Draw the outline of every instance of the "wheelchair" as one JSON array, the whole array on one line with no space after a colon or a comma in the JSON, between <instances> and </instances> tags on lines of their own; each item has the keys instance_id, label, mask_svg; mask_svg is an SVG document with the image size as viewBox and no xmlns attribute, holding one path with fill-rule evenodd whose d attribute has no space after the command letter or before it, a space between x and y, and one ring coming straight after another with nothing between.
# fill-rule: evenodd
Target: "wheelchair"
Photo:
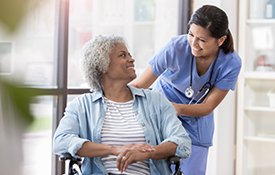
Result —
<instances>
[{"instance_id":1,"label":"wheelchair","mask_svg":"<svg viewBox=\"0 0 275 175\"><path fill-rule=\"evenodd\" d=\"M65 174L63 175L81 175L81 167L82 159L78 157L74 157L69 153L64 153L66 154L62 154L59 158L60 161L63 161L67 163L66 170ZM184 175L180 170L180 158L176 156L172 156L174 157L170 157L168 160L169 165L173 167L174 171L171 175Z\"/></svg>"}]
</instances>

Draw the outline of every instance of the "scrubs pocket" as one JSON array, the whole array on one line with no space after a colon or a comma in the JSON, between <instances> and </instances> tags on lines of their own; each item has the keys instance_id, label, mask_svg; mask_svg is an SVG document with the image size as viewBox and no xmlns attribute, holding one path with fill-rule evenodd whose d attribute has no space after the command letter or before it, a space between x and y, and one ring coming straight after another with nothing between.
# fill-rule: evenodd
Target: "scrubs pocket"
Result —
<instances>
[{"instance_id":1,"label":"scrubs pocket","mask_svg":"<svg viewBox=\"0 0 275 175\"><path fill-rule=\"evenodd\" d=\"M212 144L213 135L214 129L214 125L213 116L202 117L198 118L198 128L199 142L200 142L202 146L211 146Z\"/></svg>"},{"instance_id":2,"label":"scrubs pocket","mask_svg":"<svg viewBox=\"0 0 275 175\"><path fill-rule=\"evenodd\" d=\"M198 145L199 144L200 144L199 134L198 131L199 131L198 118L194 117L184 117L180 116L179 118L181 121L183 126L188 133L190 138L191 138L192 142L192 144Z\"/></svg>"}]
</instances>

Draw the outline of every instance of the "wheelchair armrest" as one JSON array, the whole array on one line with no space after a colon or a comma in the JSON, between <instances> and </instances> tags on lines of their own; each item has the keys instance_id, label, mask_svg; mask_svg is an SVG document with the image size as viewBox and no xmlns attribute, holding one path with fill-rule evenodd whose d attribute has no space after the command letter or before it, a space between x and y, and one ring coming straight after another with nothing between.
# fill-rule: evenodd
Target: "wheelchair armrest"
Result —
<instances>
[{"instance_id":1,"label":"wheelchair armrest","mask_svg":"<svg viewBox=\"0 0 275 175\"><path fill-rule=\"evenodd\" d=\"M78 157L74 157L69 153L63 153L65 154L61 154L59 157L60 160L62 161L69 160L75 162L81 162L82 160L82 159Z\"/></svg>"},{"instance_id":2,"label":"wheelchair armrest","mask_svg":"<svg viewBox=\"0 0 275 175\"><path fill-rule=\"evenodd\" d=\"M168 158L168 162L171 164L180 164L180 157L176 156L173 156Z\"/></svg>"},{"instance_id":3,"label":"wheelchair armrest","mask_svg":"<svg viewBox=\"0 0 275 175\"><path fill-rule=\"evenodd\" d=\"M177 156L173 156L168 158L168 162L171 168L171 165L174 166L174 171L173 175L181 175L182 174L180 170L180 162L181 158Z\"/></svg>"},{"instance_id":4,"label":"wheelchair armrest","mask_svg":"<svg viewBox=\"0 0 275 175\"><path fill-rule=\"evenodd\" d=\"M63 153L65 154L61 154L59 157L60 160L63 161L69 160L69 174L72 173L72 174L76 171L73 169L73 165L76 164L81 168L81 165L82 159L78 157L74 157L69 153ZM176 175L180 174L180 169L179 171L180 165L180 157L174 156L168 158L168 162L170 166L173 165L175 166L175 170L174 175Z\"/></svg>"},{"instance_id":5,"label":"wheelchair armrest","mask_svg":"<svg viewBox=\"0 0 275 175\"><path fill-rule=\"evenodd\" d=\"M67 172L68 172L69 175L75 175L79 174L78 171L74 165L77 165L79 169L80 173L81 171L82 159L78 157L74 157L69 153L64 153L60 155L59 158L60 161L69 161L67 162L68 164L68 171L64 171Z\"/></svg>"}]
</instances>

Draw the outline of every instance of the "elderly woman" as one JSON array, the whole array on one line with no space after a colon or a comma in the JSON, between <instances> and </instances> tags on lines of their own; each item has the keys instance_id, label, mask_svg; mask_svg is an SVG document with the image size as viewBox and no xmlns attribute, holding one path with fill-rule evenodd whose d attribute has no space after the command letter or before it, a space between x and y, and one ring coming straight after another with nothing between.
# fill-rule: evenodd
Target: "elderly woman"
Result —
<instances>
[{"instance_id":1,"label":"elderly woman","mask_svg":"<svg viewBox=\"0 0 275 175\"><path fill-rule=\"evenodd\" d=\"M74 156L84 157L82 168L83 174L118 174L151 175L169 174L170 172L166 159L171 156L175 155L186 159L190 154L191 142L189 137L177 118L175 110L169 101L163 96L155 92L143 89L138 89L128 85L136 76L134 65L134 61L125 44L123 38L116 36L97 36L94 41L90 41L85 45L84 50L83 68L85 77L93 90L91 93L81 95L73 100L67 107L63 117L59 124L54 136L53 145L54 152L57 154L68 152Z\"/></svg>"}]
</instances>

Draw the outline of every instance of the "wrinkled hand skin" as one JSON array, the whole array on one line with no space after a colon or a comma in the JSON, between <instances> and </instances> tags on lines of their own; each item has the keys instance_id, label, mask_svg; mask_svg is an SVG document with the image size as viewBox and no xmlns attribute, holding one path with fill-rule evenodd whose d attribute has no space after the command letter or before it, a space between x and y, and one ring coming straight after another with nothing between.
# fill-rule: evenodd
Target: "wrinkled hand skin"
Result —
<instances>
[{"instance_id":1,"label":"wrinkled hand skin","mask_svg":"<svg viewBox=\"0 0 275 175\"><path fill-rule=\"evenodd\" d=\"M114 154L117 155L117 166L118 170L122 172L126 170L128 166L129 165L138 161L143 161L149 158L149 154L155 150L155 149L152 145L144 144L128 144L130 145L119 146L115 146L114 149Z\"/></svg>"}]
</instances>

